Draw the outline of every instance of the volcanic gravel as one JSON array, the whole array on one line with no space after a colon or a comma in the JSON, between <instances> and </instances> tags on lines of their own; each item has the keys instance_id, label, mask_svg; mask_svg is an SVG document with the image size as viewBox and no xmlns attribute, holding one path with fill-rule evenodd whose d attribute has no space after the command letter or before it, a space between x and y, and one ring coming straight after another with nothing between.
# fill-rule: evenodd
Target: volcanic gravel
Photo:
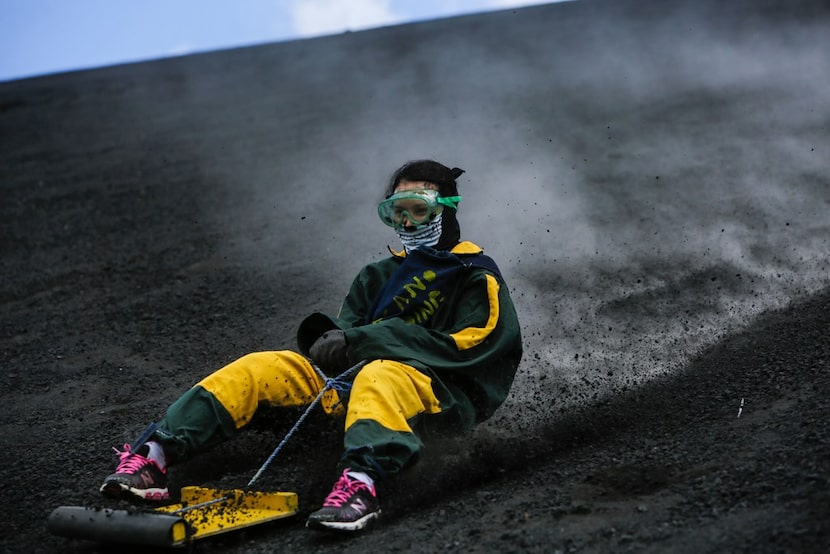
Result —
<instances>
[{"instance_id":1,"label":"volcanic gravel","mask_svg":"<svg viewBox=\"0 0 830 554\"><path fill-rule=\"evenodd\" d=\"M520 314L526 351L510 397L492 420L464 438L429 437L421 462L395 480L379 484L383 516L375 529L350 538L305 530L304 521L332 486L342 423L314 412L257 484L258 489L298 492L299 516L206 540L194 547L203 552L731 552L826 552L830 542L830 441L827 424L830 365L830 11L825 1L650 2L589 0L483 14L0 83L0 239L2 243L0 480L5 498L0 544L4 552L111 552L114 546L53 536L46 531L47 515L60 505L135 509L127 502L102 499L97 488L118 460L114 453L198 379L247 352L294 347L296 325L311 311L335 312L356 271L397 241L372 213L390 173L405 160L428 157L468 170L460 180L462 233L499 261ZM265 410L244 434L171 470L171 491L186 485L243 488L301 412ZM117 547L122 552L147 552L143 547Z\"/></svg>"}]
</instances>

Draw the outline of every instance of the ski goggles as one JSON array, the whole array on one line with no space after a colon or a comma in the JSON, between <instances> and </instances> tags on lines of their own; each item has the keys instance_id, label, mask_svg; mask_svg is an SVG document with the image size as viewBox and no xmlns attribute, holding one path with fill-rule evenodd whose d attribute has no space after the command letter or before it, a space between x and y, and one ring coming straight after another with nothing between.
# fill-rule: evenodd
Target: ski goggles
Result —
<instances>
[{"instance_id":1,"label":"ski goggles","mask_svg":"<svg viewBox=\"0 0 830 554\"><path fill-rule=\"evenodd\" d=\"M378 204L378 215L383 223L396 229L407 227L420 227L426 225L432 221L442 212L445 206L456 209L461 200L460 196L441 197L436 190L412 190L396 193Z\"/></svg>"}]
</instances>

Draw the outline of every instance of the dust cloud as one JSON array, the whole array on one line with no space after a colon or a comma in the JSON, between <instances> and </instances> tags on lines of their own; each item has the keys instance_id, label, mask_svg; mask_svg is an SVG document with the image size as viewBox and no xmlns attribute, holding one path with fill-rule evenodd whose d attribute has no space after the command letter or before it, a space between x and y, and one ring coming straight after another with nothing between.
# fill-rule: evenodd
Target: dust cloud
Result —
<instances>
[{"instance_id":1,"label":"dust cloud","mask_svg":"<svg viewBox=\"0 0 830 554\"><path fill-rule=\"evenodd\" d=\"M339 299L355 270L396 242L395 235L375 220L374 205L390 173L405 160L427 157L467 169L459 184L464 198L459 215L464 237L478 243L501 263L522 318L527 352L508 411L520 410L528 397L540 398L550 412L621 390L682 367L693 356L725 334L747 325L757 315L827 285L828 152L817 131L826 132L830 75L828 40L820 19L813 24L762 13L742 20L740 34L709 4L666 7L655 3L609 5L586 2L557 7L558 20L541 17L546 6L478 18L460 32L451 20L335 37L303 45L310 52L303 73L296 70L297 43L272 50L287 75L265 74L275 92L243 90L228 116L237 119L265 118L257 143L273 144L267 160L249 158L250 141L223 144L218 154L234 162L218 176L235 190L233 203L213 218L246 223L222 234L227 252L264 272L275 263L303 263L338 268L323 293ZM278 94L284 86L312 92L304 98ZM536 416L526 412L521 419L531 427ZM388 49L373 48L389 34Z\"/></svg>"},{"instance_id":2,"label":"dust cloud","mask_svg":"<svg viewBox=\"0 0 830 554\"><path fill-rule=\"evenodd\" d=\"M121 140L112 146L112 160L133 160L129 168L112 166L111 190L139 188L132 201L148 206L161 186L180 186L176 200L155 208L158 217L174 222L189 203L198 207L202 217L188 224L211 245L186 257L202 257L182 270L228 263L247 285L277 290L301 275L314 276L299 300L308 308L334 312L357 269L398 243L394 233L376 220L375 205L391 172L408 159L433 158L468 171L460 180L462 237L480 244L500 263L520 312L527 353L508 406L529 427L546 415L680 369L701 349L749 323L753 317L827 285L829 158L825 136L830 110L830 46L825 23L760 8L738 18L714 3L604 2L585 1L488 14L416 24L112 68L95 74L115 105L98 125L119 130ZM73 110L59 127L83 140L97 131L87 123L91 107ZM150 249L173 265L183 242L175 234ZM537 399L546 409L522 414L527 397ZM286 329L275 346L293 346L293 335ZM132 108L154 106L137 122ZM146 183L145 173L163 179Z\"/></svg>"}]
</instances>

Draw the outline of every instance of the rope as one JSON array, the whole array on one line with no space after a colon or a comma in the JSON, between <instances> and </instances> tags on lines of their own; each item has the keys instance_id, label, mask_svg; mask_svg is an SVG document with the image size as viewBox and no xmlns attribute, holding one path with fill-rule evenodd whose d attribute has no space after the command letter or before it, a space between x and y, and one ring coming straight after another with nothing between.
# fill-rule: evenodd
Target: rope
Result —
<instances>
[{"instance_id":1,"label":"rope","mask_svg":"<svg viewBox=\"0 0 830 554\"><path fill-rule=\"evenodd\" d=\"M329 378L315 364L311 364L321 377L325 379L325 385L317 396L308 406L291 429L287 433L268 458L248 483L246 487L251 487L253 484L267 468L315 407L319 404L323 396L329 389L333 389L339 392L348 392L351 388L351 383L345 380L348 377L353 373L357 372L367 362L361 361L334 378Z\"/></svg>"},{"instance_id":2,"label":"rope","mask_svg":"<svg viewBox=\"0 0 830 554\"><path fill-rule=\"evenodd\" d=\"M336 377L330 378L318 367L312 363L312 367L326 383L314 400L307 406L305 410L255 474L245 487L250 488L262 475L315 407L320 403L323 396L330 388L340 393L347 394L351 389L351 382L346 379L361 369L368 361L362 360ZM225 496L184 508L171 513L177 514L225 501L230 498Z\"/></svg>"}]
</instances>

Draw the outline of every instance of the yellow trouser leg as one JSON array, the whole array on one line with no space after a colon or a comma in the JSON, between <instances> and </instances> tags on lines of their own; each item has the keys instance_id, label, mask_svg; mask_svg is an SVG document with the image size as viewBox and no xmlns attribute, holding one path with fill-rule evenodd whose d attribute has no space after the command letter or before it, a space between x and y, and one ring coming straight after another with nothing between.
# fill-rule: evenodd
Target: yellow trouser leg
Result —
<instances>
[{"instance_id":1,"label":"yellow trouser leg","mask_svg":"<svg viewBox=\"0 0 830 554\"><path fill-rule=\"evenodd\" d=\"M213 395L224 407L234 420L237 430L249 422L260 404L290 407L310 404L325 386L325 382L317 373L305 357L292 351L268 351L248 354L218 370L198 383L202 387ZM321 403L327 413L338 413L342 411L336 391L328 390L323 397Z\"/></svg>"},{"instance_id":2,"label":"yellow trouser leg","mask_svg":"<svg viewBox=\"0 0 830 554\"><path fill-rule=\"evenodd\" d=\"M347 430L359 420L373 420L388 430L412 433L408 420L422 413L433 414L441 412L439 401L432 390L430 378L409 365L389 360L375 360L362 368L355 377L351 391L345 425Z\"/></svg>"}]
</instances>

